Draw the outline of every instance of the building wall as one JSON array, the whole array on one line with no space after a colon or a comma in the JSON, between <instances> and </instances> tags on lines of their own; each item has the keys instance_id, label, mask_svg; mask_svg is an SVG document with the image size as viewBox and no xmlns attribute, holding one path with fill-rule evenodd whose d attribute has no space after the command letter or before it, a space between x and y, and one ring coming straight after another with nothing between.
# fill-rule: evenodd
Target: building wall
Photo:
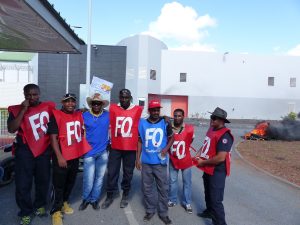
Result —
<instances>
[{"instance_id":1,"label":"building wall","mask_svg":"<svg viewBox=\"0 0 300 225\"><path fill-rule=\"evenodd\" d=\"M167 47L164 43L159 40L149 36L145 35L135 35L135 36L124 39L117 44L120 45L127 46L127 57L126 80L126 88L130 89L132 93L133 99L133 104L138 104L140 100L145 100L145 106L148 102L148 93L160 93L161 77L161 53L162 49L167 49ZM150 70L156 70L156 80L150 80Z\"/></svg>"},{"instance_id":2,"label":"building wall","mask_svg":"<svg viewBox=\"0 0 300 225\"><path fill-rule=\"evenodd\" d=\"M211 111L218 106L227 110L231 118L279 119L291 111L300 112L300 78L299 57L279 56L263 56L225 53L227 54L184 51L179 51L163 50L162 55L161 74L162 72L161 89L160 94L167 95L185 95L189 96L189 116L194 116L197 114L208 117L207 111ZM179 82L179 74L183 72L187 74L187 82ZM268 77L275 77L275 82L274 86L268 86ZM290 78L296 78L296 87L290 87Z\"/></svg>"},{"instance_id":3,"label":"building wall","mask_svg":"<svg viewBox=\"0 0 300 225\"><path fill-rule=\"evenodd\" d=\"M34 82L37 80L36 75L34 72L34 69L30 63L31 62L16 62L0 61L0 108L6 108L10 105L20 104L23 100L24 102L23 88L26 84Z\"/></svg>"},{"instance_id":4,"label":"building wall","mask_svg":"<svg viewBox=\"0 0 300 225\"><path fill-rule=\"evenodd\" d=\"M93 45L91 49L91 81L93 76L95 76L114 83L111 95L111 102L118 102L118 93L120 89L125 88L126 64L126 47L122 46L113 46ZM50 100L55 102L60 105L60 99L66 92L67 54L48 54L42 53L39 54L38 67L39 80L38 82L41 88L41 98L44 100ZM80 84L84 84L86 81L86 58L87 46L83 45L80 50L83 54L73 54L69 55L69 92L74 93L79 97L79 88Z\"/></svg>"}]
</instances>

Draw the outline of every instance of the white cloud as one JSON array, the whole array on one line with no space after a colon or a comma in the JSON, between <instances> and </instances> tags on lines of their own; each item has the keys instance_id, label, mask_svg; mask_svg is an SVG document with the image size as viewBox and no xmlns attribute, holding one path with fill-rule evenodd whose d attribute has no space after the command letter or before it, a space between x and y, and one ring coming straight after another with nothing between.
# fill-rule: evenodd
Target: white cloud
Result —
<instances>
[{"instance_id":1,"label":"white cloud","mask_svg":"<svg viewBox=\"0 0 300 225\"><path fill-rule=\"evenodd\" d=\"M296 56L300 56L300 44L297 45L297 46L291 49L286 53L289 55Z\"/></svg>"},{"instance_id":2,"label":"white cloud","mask_svg":"<svg viewBox=\"0 0 300 225\"><path fill-rule=\"evenodd\" d=\"M165 4L161 10L161 13L157 19L149 24L148 31L142 33L148 34L164 41L169 41L173 43L177 43L177 46L193 46L198 47L206 45L200 44L204 37L208 36L209 34L206 28L212 27L216 26L216 20L207 14L200 17L195 10L191 7L183 5L177 2L173 2Z\"/></svg>"}]
</instances>

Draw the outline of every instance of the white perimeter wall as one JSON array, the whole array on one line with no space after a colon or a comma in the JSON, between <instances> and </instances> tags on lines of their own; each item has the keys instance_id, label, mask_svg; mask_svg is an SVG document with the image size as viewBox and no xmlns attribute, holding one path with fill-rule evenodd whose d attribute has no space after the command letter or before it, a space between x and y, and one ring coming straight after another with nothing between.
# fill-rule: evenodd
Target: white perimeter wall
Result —
<instances>
[{"instance_id":1,"label":"white perimeter wall","mask_svg":"<svg viewBox=\"0 0 300 225\"><path fill-rule=\"evenodd\" d=\"M159 93L169 95L185 95L189 96L189 116L200 114L201 116L208 117L207 111L211 111L218 106L227 110L230 118L267 119L279 119L290 111L300 112L300 57L282 56L263 56L243 54L231 54L209 53L189 51L180 51L162 50L161 78L161 89ZM179 82L179 73L187 73L187 83ZM268 77L275 77L275 85L272 87L268 86ZM290 87L290 77L295 77L297 81L296 87Z\"/></svg>"}]
</instances>

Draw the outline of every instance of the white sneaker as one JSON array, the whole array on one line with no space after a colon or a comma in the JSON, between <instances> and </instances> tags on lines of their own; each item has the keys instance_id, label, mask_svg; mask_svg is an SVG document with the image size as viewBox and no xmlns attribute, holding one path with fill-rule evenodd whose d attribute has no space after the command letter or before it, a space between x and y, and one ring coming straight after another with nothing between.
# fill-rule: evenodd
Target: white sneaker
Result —
<instances>
[{"instance_id":1,"label":"white sneaker","mask_svg":"<svg viewBox=\"0 0 300 225\"><path fill-rule=\"evenodd\" d=\"M188 204L184 206L184 207L187 213L188 212L190 214L192 214L193 210L192 209L191 204Z\"/></svg>"},{"instance_id":2,"label":"white sneaker","mask_svg":"<svg viewBox=\"0 0 300 225\"><path fill-rule=\"evenodd\" d=\"M172 207L176 206L176 203L173 202L169 200L168 203L168 207Z\"/></svg>"}]
</instances>

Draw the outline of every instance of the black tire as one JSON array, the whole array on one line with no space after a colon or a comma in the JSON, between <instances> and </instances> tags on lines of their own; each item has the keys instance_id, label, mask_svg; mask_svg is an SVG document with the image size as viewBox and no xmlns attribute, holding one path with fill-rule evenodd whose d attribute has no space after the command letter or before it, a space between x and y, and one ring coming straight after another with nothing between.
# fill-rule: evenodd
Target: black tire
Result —
<instances>
[{"instance_id":1,"label":"black tire","mask_svg":"<svg viewBox=\"0 0 300 225\"><path fill-rule=\"evenodd\" d=\"M4 170L4 174L2 180L2 182L0 182L0 187L10 184L14 179L15 175L15 161L14 156L12 156L5 159L1 162L0 163L1 166Z\"/></svg>"}]
</instances>

